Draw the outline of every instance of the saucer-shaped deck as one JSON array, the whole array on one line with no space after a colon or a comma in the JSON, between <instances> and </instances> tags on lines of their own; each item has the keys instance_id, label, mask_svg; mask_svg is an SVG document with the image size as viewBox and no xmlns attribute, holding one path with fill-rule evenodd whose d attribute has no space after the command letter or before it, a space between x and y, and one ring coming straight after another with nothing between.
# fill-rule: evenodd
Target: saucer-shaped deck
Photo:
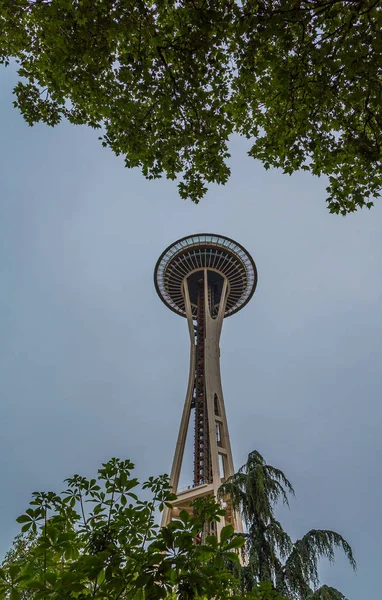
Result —
<instances>
[{"instance_id":1,"label":"saucer-shaped deck","mask_svg":"<svg viewBox=\"0 0 382 600\"><path fill-rule=\"evenodd\" d=\"M193 313L195 317L197 311L195 290L197 281L200 277L200 270L208 269L208 282L216 289L215 302L219 302L219 293L224 276L228 279L228 296L224 317L229 316L240 310L251 298L256 288L257 280L257 271L254 261L247 251L239 244L228 238L212 234L199 234L185 237L175 242L164 251L157 262L154 273L154 280L157 293L165 304L172 310L182 316L186 317L185 305L182 290L182 282L187 279Z\"/></svg>"}]
</instances>

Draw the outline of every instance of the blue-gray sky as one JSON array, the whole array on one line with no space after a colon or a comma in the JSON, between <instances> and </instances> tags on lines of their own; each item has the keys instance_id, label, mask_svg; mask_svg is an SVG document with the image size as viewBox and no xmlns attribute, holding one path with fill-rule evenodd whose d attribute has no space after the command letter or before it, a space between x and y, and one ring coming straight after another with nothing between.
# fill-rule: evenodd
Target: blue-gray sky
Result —
<instances>
[{"instance_id":1,"label":"blue-gray sky","mask_svg":"<svg viewBox=\"0 0 382 600\"><path fill-rule=\"evenodd\" d=\"M186 321L169 311L155 294L152 275L156 260L166 246L184 235L206 231L226 235L244 245L255 259L259 274L258 288L251 302L239 313L225 321L221 343L223 386L236 467L241 466L250 450L257 448L268 462L283 469L294 484L297 495L290 508L280 513L295 538L312 528L332 528L344 535L352 545L360 568L356 576L340 556L334 567L322 562L322 581L339 588L353 600L364 600L379 593L382 556L381 401L382 200L374 209L343 218L329 214L325 205L325 181L303 174L289 177L263 167L246 156L247 143L239 139L232 140L232 178L224 188L212 185L206 198L197 206L178 197L176 185L165 181L147 182L138 171L125 170L122 160L100 146L94 131L65 124L53 129L40 125L30 129L11 105L14 77L10 70L1 71L1 173L0 263L2 282L0 301L1 337L0 385L2 416L0 424L0 556L6 551L18 529L15 519L26 507L35 489L62 489L62 480L77 471L89 476L111 455L134 460L141 478L170 470L187 381L188 339Z\"/></svg>"}]
</instances>

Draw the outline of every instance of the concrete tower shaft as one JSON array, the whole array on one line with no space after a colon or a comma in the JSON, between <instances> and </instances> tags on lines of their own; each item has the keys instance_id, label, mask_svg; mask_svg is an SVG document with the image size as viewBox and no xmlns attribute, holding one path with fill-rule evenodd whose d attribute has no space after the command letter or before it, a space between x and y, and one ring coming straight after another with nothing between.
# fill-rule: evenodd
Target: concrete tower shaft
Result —
<instances>
[{"instance_id":1,"label":"concrete tower shaft","mask_svg":"<svg viewBox=\"0 0 382 600\"><path fill-rule=\"evenodd\" d=\"M156 288L160 297L171 310L187 318L190 341L190 368L188 386L171 473L172 488L178 497L170 509L165 509L162 524L166 524L183 509L190 510L190 503L198 497L209 495L216 496L221 483L234 474L234 470L220 375L220 341L223 319L241 309L250 299L256 289L257 275L255 264L243 247L228 238L207 234L184 237L165 250L157 262L154 275ZM194 417L194 469L193 482L186 491L179 491L178 487L186 440L192 412ZM225 498L226 512L225 523L217 524L217 534L224 524L233 523L237 532L242 530L240 516L233 514L230 499Z\"/></svg>"}]
</instances>

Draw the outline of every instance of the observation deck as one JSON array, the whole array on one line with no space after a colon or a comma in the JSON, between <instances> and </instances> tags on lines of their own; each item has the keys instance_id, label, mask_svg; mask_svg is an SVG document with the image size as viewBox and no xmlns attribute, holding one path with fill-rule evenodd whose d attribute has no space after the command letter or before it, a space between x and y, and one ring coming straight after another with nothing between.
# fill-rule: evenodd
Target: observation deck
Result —
<instances>
[{"instance_id":1,"label":"observation deck","mask_svg":"<svg viewBox=\"0 0 382 600\"><path fill-rule=\"evenodd\" d=\"M227 237L211 234L197 234L182 238L169 246L158 259L154 273L154 280L157 293L168 308L183 317L187 317L182 286L186 278L190 298L193 318L197 316L197 291L202 271L207 270L208 287L214 290L213 307L218 307L224 279L228 279L228 294L224 316L229 316L237 312L246 305L254 293L257 285L257 271L254 261L244 247Z\"/></svg>"}]
</instances>

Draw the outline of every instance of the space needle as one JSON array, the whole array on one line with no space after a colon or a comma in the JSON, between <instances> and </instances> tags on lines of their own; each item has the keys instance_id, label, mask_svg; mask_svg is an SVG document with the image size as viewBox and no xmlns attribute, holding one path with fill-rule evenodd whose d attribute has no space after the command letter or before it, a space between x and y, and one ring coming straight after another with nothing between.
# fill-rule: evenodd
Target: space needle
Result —
<instances>
[{"instance_id":1,"label":"space needle","mask_svg":"<svg viewBox=\"0 0 382 600\"><path fill-rule=\"evenodd\" d=\"M155 287L160 298L173 312L187 319L190 343L190 366L187 390L170 477L172 488L177 497L171 507L164 510L161 525L166 525L183 510L191 511L191 503L198 498L211 495L216 498L220 485L234 474L234 468L220 374L220 337L224 318L231 316L243 308L254 294L257 282L257 270L252 257L240 244L227 237L211 234L198 234L181 238L164 250L157 262L154 274ZM178 488L187 434L191 422L193 429L194 438L193 455L193 482L185 491ZM243 531L240 516L233 511L229 498L224 498L225 516L221 522L213 525L216 531L209 531L218 535L223 525L232 524L237 532Z\"/></svg>"}]
</instances>

